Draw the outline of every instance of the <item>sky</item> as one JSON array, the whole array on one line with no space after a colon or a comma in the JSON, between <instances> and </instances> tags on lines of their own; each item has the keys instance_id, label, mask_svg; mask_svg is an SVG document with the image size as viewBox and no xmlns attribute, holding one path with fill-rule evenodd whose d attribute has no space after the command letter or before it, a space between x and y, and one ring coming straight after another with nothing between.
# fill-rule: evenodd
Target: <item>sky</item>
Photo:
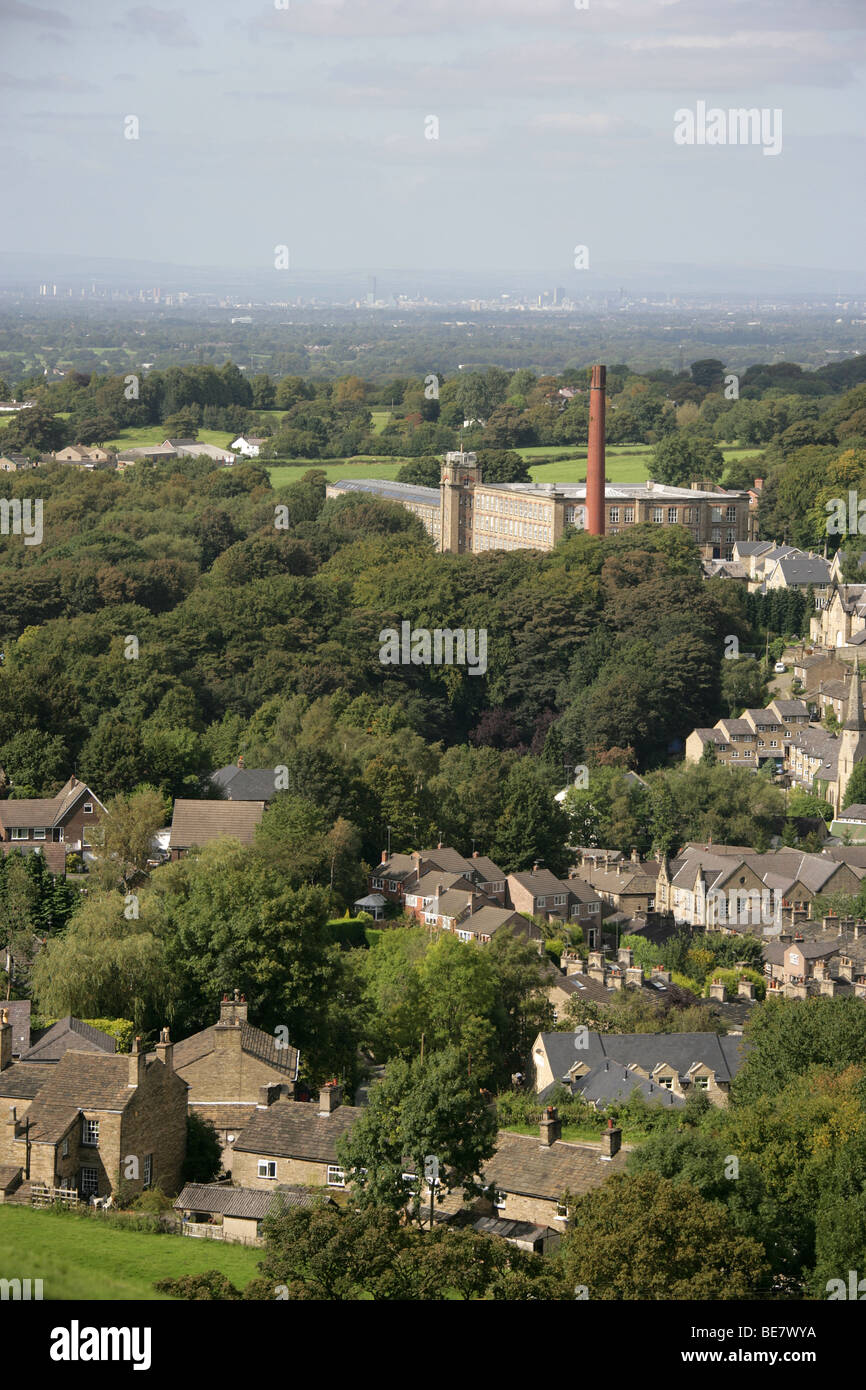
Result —
<instances>
[{"instance_id":1,"label":"sky","mask_svg":"<svg viewBox=\"0 0 866 1390\"><path fill-rule=\"evenodd\" d=\"M452 271L534 270L571 289L581 285L574 247L582 246L591 273L654 265L699 265L722 283L733 267L790 268L792 285L804 266L844 272L861 270L866 200L864 161L866 2L855 0L587 0L466 0L183 0L172 6L101 0L0 0L0 186L5 191L0 250L270 270L281 246L291 269L412 268ZM768 156L758 144L676 144L676 111L697 111L699 104L781 111L781 151Z\"/></svg>"}]
</instances>

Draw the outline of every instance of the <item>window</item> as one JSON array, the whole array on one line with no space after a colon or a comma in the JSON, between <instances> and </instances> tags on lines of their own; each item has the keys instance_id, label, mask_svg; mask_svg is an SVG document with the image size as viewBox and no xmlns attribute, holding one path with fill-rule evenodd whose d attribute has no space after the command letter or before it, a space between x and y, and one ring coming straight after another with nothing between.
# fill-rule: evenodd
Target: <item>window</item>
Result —
<instances>
[{"instance_id":1,"label":"window","mask_svg":"<svg viewBox=\"0 0 866 1390\"><path fill-rule=\"evenodd\" d=\"M99 1138L99 1121L90 1119L84 1119L82 1133L82 1144L88 1146L98 1146Z\"/></svg>"},{"instance_id":2,"label":"window","mask_svg":"<svg viewBox=\"0 0 866 1390\"><path fill-rule=\"evenodd\" d=\"M259 1178L276 1178L277 1174L276 1170L277 1168L276 1161L270 1160L263 1160L259 1159L257 1165L257 1174Z\"/></svg>"},{"instance_id":3,"label":"window","mask_svg":"<svg viewBox=\"0 0 866 1390\"><path fill-rule=\"evenodd\" d=\"M677 520L677 507L669 507L667 511L668 524L676 524Z\"/></svg>"},{"instance_id":4,"label":"window","mask_svg":"<svg viewBox=\"0 0 866 1390\"><path fill-rule=\"evenodd\" d=\"M634 523L634 507L626 507L624 510L624 514L623 519L625 523Z\"/></svg>"},{"instance_id":5,"label":"window","mask_svg":"<svg viewBox=\"0 0 866 1390\"><path fill-rule=\"evenodd\" d=\"M144 1156L143 1171L143 1181L145 1189L152 1184L153 1162L153 1154L147 1154Z\"/></svg>"},{"instance_id":6,"label":"window","mask_svg":"<svg viewBox=\"0 0 866 1390\"><path fill-rule=\"evenodd\" d=\"M98 1194L98 1169L94 1167L82 1167L80 1177L80 1189L83 1196L87 1197Z\"/></svg>"},{"instance_id":7,"label":"window","mask_svg":"<svg viewBox=\"0 0 866 1390\"><path fill-rule=\"evenodd\" d=\"M89 815L93 814L93 804L90 802L85 802L83 805L83 812L85 815Z\"/></svg>"},{"instance_id":8,"label":"window","mask_svg":"<svg viewBox=\"0 0 866 1390\"><path fill-rule=\"evenodd\" d=\"M69 1139L67 1138L63 1140L61 1152L61 1157L67 1157L69 1154Z\"/></svg>"},{"instance_id":9,"label":"window","mask_svg":"<svg viewBox=\"0 0 866 1390\"><path fill-rule=\"evenodd\" d=\"M695 1079L695 1085L697 1089L708 1090L709 1086L709 1078L706 1076L697 1076Z\"/></svg>"},{"instance_id":10,"label":"window","mask_svg":"<svg viewBox=\"0 0 866 1390\"><path fill-rule=\"evenodd\" d=\"M600 904L597 902L591 902L586 905L586 909L590 914L599 912Z\"/></svg>"},{"instance_id":11,"label":"window","mask_svg":"<svg viewBox=\"0 0 866 1390\"><path fill-rule=\"evenodd\" d=\"M46 837L46 826L33 827L33 838L37 840L44 840Z\"/></svg>"},{"instance_id":12,"label":"window","mask_svg":"<svg viewBox=\"0 0 866 1390\"><path fill-rule=\"evenodd\" d=\"M736 518L736 507L730 504L726 509L726 520L731 523L735 522Z\"/></svg>"},{"instance_id":13,"label":"window","mask_svg":"<svg viewBox=\"0 0 866 1390\"><path fill-rule=\"evenodd\" d=\"M609 519L610 523L618 523L620 518L619 515L620 511L619 507L609 507Z\"/></svg>"},{"instance_id":14,"label":"window","mask_svg":"<svg viewBox=\"0 0 866 1390\"><path fill-rule=\"evenodd\" d=\"M558 1201L556 1209L556 1220L568 1220L568 1208L562 1201Z\"/></svg>"},{"instance_id":15,"label":"window","mask_svg":"<svg viewBox=\"0 0 866 1390\"><path fill-rule=\"evenodd\" d=\"M497 1210L502 1210L506 1207L507 1201L507 1194L498 1190L494 1192L493 1203Z\"/></svg>"},{"instance_id":16,"label":"window","mask_svg":"<svg viewBox=\"0 0 866 1390\"><path fill-rule=\"evenodd\" d=\"M29 828L25 827L11 827L11 840L27 840L29 837Z\"/></svg>"},{"instance_id":17,"label":"window","mask_svg":"<svg viewBox=\"0 0 866 1390\"><path fill-rule=\"evenodd\" d=\"M337 1165L328 1165L327 1172L327 1185L335 1187L345 1187L345 1177L344 1170Z\"/></svg>"},{"instance_id":18,"label":"window","mask_svg":"<svg viewBox=\"0 0 866 1390\"><path fill-rule=\"evenodd\" d=\"M672 1077L668 1076L669 1077L662 1077L658 1078L658 1084L669 1090L672 1090Z\"/></svg>"},{"instance_id":19,"label":"window","mask_svg":"<svg viewBox=\"0 0 866 1390\"><path fill-rule=\"evenodd\" d=\"M656 523L662 523L664 516L664 509L661 507L654 507L652 510L652 520Z\"/></svg>"},{"instance_id":20,"label":"window","mask_svg":"<svg viewBox=\"0 0 866 1390\"><path fill-rule=\"evenodd\" d=\"M553 899L554 906L560 905L564 905L566 901L566 895L555 895Z\"/></svg>"}]
</instances>

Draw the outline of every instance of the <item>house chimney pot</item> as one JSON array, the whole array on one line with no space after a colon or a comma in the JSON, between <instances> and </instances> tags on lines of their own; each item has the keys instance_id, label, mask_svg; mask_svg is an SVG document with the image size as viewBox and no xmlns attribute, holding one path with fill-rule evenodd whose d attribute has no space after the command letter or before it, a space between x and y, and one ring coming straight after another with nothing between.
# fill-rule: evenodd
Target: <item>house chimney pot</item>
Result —
<instances>
[{"instance_id":1,"label":"house chimney pot","mask_svg":"<svg viewBox=\"0 0 866 1390\"><path fill-rule=\"evenodd\" d=\"M146 1055L141 1049L141 1036L135 1036L128 1060L128 1086L132 1088L141 1085L145 1076L146 1062Z\"/></svg>"},{"instance_id":2,"label":"house chimney pot","mask_svg":"<svg viewBox=\"0 0 866 1390\"><path fill-rule=\"evenodd\" d=\"M542 1116L539 1127L541 1144L546 1147L550 1147L561 1138L561 1122L558 1116L558 1112L556 1106L548 1106Z\"/></svg>"},{"instance_id":3,"label":"house chimney pot","mask_svg":"<svg viewBox=\"0 0 866 1390\"><path fill-rule=\"evenodd\" d=\"M337 1109L342 1101L342 1087L334 1079L319 1090L319 1115L328 1115Z\"/></svg>"},{"instance_id":4,"label":"house chimney pot","mask_svg":"<svg viewBox=\"0 0 866 1390\"><path fill-rule=\"evenodd\" d=\"M602 1161L611 1161L619 1151L621 1147L622 1129L618 1126L614 1126L612 1120L608 1119L608 1129L602 1132L601 1141L601 1155Z\"/></svg>"},{"instance_id":5,"label":"house chimney pot","mask_svg":"<svg viewBox=\"0 0 866 1390\"><path fill-rule=\"evenodd\" d=\"M156 1046L156 1053L158 1057L168 1071L173 1071L173 1044L170 1039L169 1028L166 1026L161 1029L159 1041Z\"/></svg>"}]
</instances>

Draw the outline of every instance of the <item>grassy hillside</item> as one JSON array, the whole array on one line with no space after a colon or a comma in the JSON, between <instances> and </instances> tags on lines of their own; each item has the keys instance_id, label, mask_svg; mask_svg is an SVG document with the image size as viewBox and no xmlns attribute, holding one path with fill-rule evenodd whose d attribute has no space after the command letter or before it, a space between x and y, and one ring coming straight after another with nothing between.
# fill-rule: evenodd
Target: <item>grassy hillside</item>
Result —
<instances>
[{"instance_id":1,"label":"grassy hillside","mask_svg":"<svg viewBox=\"0 0 866 1390\"><path fill-rule=\"evenodd\" d=\"M0 1206L0 1270L6 1278L42 1278L44 1300L158 1300L166 1298L152 1288L154 1280L219 1269L240 1289L257 1274L261 1250L223 1242L118 1229L97 1218L6 1205Z\"/></svg>"}]
</instances>

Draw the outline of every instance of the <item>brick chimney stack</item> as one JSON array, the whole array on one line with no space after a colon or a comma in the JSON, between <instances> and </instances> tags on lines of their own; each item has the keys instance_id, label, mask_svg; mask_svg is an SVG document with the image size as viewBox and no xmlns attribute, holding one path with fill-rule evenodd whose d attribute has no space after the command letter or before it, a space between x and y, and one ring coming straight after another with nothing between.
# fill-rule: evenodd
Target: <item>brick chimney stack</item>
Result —
<instances>
[{"instance_id":1,"label":"brick chimney stack","mask_svg":"<svg viewBox=\"0 0 866 1390\"><path fill-rule=\"evenodd\" d=\"M141 1049L141 1039L139 1035L134 1038L128 1061L128 1087L135 1087L140 1086L144 1079L146 1064L146 1055Z\"/></svg>"},{"instance_id":2,"label":"brick chimney stack","mask_svg":"<svg viewBox=\"0 0 866 1390\"><path fill-rule=\"evenodd\" d=\"M621 1128L613 1125L612 1119L608 1119L608 1129L603 1131L601 1141L602 1155L602 1161L611 1161L620 1150L622 1133Z\"/></svg>"},{"instance_id":3,"label":"brick chimney stack","mask_svg":"<svg viewBox=\"0 0 866 1390\"><path fill-rule=\"evenodd\" d=\"M542 1146L550 1147L561 1138L561 1125L556 1106L547 1106L541 1118L539 1127Z\"/></svg>"},{"instance_id":4,"label":"brick chimney stack","mask_svg":"<svg viewBox=\"0 0 866 1390\"><path fill-rule=\"evenodd\" d=\"M330 1114L338 1108L342 1101L342 1088L335 1079L321 1087L319 1094L319 1115L325 1115Z\"/></svg>"},{"instance_id":5,"label":"brick chimney stack","mask_svg":"<svg viewBox=\"0 0 866 1390\"><path fill-rule=\"evenodd\" d=\"M605 535L605 414L606 368L602 364L592 367L591 383L586 488L586 530L592 535Z\"/></svg>"},{"instance_id":6,"label":"brick chimney stack","mask_svg":"<svg viewBox=\"0 0 866 1390\"><path fill-rule=\"evenodd\" d=\"M169 1027L163 1027L160 1033L160 1037L155 1049L158 1057L168 1071L173 1071L173 1044L170 1040Z\"/></svg>"}]
</instances>

